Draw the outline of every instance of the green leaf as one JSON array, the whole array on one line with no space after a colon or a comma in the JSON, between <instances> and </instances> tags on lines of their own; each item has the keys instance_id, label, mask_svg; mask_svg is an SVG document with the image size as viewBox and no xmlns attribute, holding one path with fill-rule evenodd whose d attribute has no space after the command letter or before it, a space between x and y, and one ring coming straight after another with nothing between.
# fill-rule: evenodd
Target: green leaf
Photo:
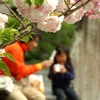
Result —
<instances>
[{"instance_id":1,"label":"green leaf","mask_svg":"<svg viewBox=\"0 0 100 100\"><path fill-rule=\"evenodd\" d=\"M35 8L38 3L38 5L42 5L44 1L45 0L25 0L25 1L29 6L33 5Z\"/></svg>"},{"instance_id":2,"label":"green leaf","mask_svg":"<svg viewBox=\"0 0 100 100\"><path fill-rule=\"evenodd\" d=\"M12 0L7 0L7 4L8 4L12 7L14 7L14 3L13 5Z\"/></svg>"},{"instance_id":3,"label":"green leaf","mask_svg":"<svg viewBox=\"0 0 100 100\"><path fill-rule=\"evenodd\" d=\"M36 0L30 0L33 6L34 4L35 8L37 4Z\"/></svg>"},{"instance_id":4,"label":"green leaf","mask_svg":"<svg viewBox=\"0 0 100 100\"><path fill-rule=\"evenodd\" d=\"M19 25L20 27L20 23L16 18L10 17L9 16L8 21L6 24L7 27L11 27L17 29L18 29Z\"/></svg>"},{"instance_id":5,"label":"green leaf","mask_svg":"<svg viewBox=\"0 0 100 100\"><path fill-rule=\"evenodd\" d=\"M25 0L26 4L27 3L30 7L31 5L32 4L30 0Z\"/></svg>"},{"instance_id":6,"label":"green leaf","mask_svg":"<svg viewBox=\"0 0 100 100\"><path fill-rule=\"evenodd\" d=\"M25 36L20 40L26 43L29 41L29 36Z\"/></svg>"},{"instance_id":7,"label":"green leaf","mask_svg":"<svg viewBox=\"0 0 100 100\"><path fill-rule=\"evenodd\" d=\"M33 38L31 34L28 35L30 39L34 39Z\"/></svg>"},{"instance_id":8,"label":"green leaf","mask_svg":"<svg viewBox=\"0 0 100 100\"><path fill-rule=\"evenodd\" d=\"M4 53L4 56L8 58L12 61L15 62L13 55L9 53Z\"/></svg>"},{"instance_id":9,"label":"green leaf","mask_svg":"<svg viewBox=\"0 0 100 100\"><path fill-rule=\"evenodd\" d=\"M7 29L3 29L0 34L2 34L0 36L0 40L4 43L8 42L14 39L15 35L18 35L19 34L17 30L12 28L5 28Z\"/></svg>"},{"instance_id":10,"label":"green leaf","mask_svg":"<svg viewBox=\"0 0 100 100\"><path fill-rule=\"evenodd\" d=\"M1 39L3 43L5 43L11 40L11 37L8 30L5 29L3 30L2 31Z\"/></svg>"},{"instance_id":11,"label":"green leaf","mask_svg":"<svg viewBox=\"0 0 100 100\"><path fill-rule=\"evenodd\" d=\"M0 69L4 71L4 72L7 76L11 76L10 73L10 72L8 68L5 63L0 60Z\"/></svg>"},{"instance_id":12,"label":"green leaf","mask_svg":"<svg viewBox=\"0 0 100 100\"><path fill-rule=\"evenodd\" d=\"M41 6L43 4L44 0L38 0L38 4Z\"/></svg>"},{"instance_id":13,"label":"green leaf","mask_svg":"<svg viewBox=\"0 0 100 100\"><path fill-rule=\"evenodd\" d=\"M12 4L12 0L9 0L6 2Z\"/></svg>"}]
</instances>

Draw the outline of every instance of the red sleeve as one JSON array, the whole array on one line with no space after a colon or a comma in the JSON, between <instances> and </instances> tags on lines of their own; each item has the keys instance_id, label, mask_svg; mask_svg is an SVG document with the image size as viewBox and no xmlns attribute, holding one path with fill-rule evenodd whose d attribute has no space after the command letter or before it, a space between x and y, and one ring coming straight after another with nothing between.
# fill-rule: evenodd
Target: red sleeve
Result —
<instances>
[{"instance_id":1,"label":"red sleeve","mask_svg":"<svg viewBox=\"0 0 100 100\"><path fill-rule=\"evenodd\" d=\"M11 48L10 46L5 49L5 50L13 55L13 56L15 60L15 62L13 62L9 60L8 62L9 64L8 65L9 69L13 71L13 72L16 76L17 79L21 79L22 77L27 76L30 74L34 73L39 70L43 68L42 67L40 63L36 64L28 65L25 64L24 59L24 54L23 50L19 47L15 46L15 47L12 46ZM10 67L11 66L13 67Z\"/></svg>"}]
</instances>

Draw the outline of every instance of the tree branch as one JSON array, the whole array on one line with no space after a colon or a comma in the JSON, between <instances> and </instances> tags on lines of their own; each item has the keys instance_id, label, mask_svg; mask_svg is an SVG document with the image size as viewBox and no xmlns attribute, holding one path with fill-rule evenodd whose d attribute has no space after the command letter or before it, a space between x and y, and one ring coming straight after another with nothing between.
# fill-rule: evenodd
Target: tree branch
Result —
<instances>
[{"instance_id":1,"label":"tree branch","mask_svg":"<svg viewBox=\"0 0 100 100\"><path fill-rule=\"evenodd\" d=\"M79 0L73 4L70 8L70 9L81 1L82 0Z\"/></svg>"},{"instance_id":2,"label":"tree branch","mask_svg":"<svg viewBox=\"0 0 100 100\"><path fill-rule=\"evenodd\" d=\"M15 16L7 13L1 12L0 13L1 13L11 17L13 17Z\"/></svg>"},{"instance_id":3,"label":"tree branch","mask_svg":"<svg viewBox=\"0 0 100 100\"><path fill-rule=\"evenodd\" d=\"M11 12L17 20L21 23L24 28L26 27L24 25L20 18L16 15L12 9L8 6L4 0L1 1L5 4L5 5Z\"/></svg>"},{"instance_id":4,"label":"tree branch","mask_svg":"<svg viewBox=\"0 0 100 100\"><path fill-rule=\"evenodd\" d=\"M29 23L25 26L26 28L34 24L35 23L31 22ZM18 31L22 31L24 28L23 27L19 27L18 30Z\"/></svg>"},{"instance_id":5,"label":"tree branch","mask_svg":"<svg viewBox=\"0 0 100 100\"><path fill-rule=\"evenodd\" d=\"M68 16L82 7L89 3L91 0L88 0L86 3L82 4L74 9L70 10L70 13L68 10L62 14L63 15L66 17L67 16ZM61 15L60 15L60 16L61 16Z\"/></svg>"},{"instance_id":6,"label":"tree branch","mask_svg":"<svg viewBox=\"0 0 100 100\"><path fill-rule=\"evenodd\" d=\"M70 10L70 9L66 1L67 0L64 0L65 3L68 9L69 12Z\"/></svg>"},{"instance_id":7,"label":"tree branch","mask_svg":"<svg viewBox=\"0 0 100 100\"><path fill-rule=\"evenodd\" d=\"M6 47L6 46L11 44L19 40L30 33L34 31L34 32L38 29L36 27L34 28L30 29L32 30L27 30L21 33L20 34L22 35L15 36L12 41L8 41L10 42L0 44L0 48L2 48Z\"/></svg>"}]
</instances>

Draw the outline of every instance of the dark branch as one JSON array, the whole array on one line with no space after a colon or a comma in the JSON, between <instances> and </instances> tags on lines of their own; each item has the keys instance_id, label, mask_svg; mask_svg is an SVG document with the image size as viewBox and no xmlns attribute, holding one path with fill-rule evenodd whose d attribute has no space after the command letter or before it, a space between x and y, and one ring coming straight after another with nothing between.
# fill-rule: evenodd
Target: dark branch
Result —
<instances>
[{"instance_id":1,"label":"dark branch","mask_svg":"<svg viewBox=\"0 0 100 100\"><path fill-rule=\"evenodd\" d=\"M22 34L20 35L19 35L13 38L13 40L9 42L0 44L0 48L2 48L6 47L6 46L11 44L19 40L30 33L34 31L35 33L37 29L36 27L30 30L27 30L19 34Z\"/></svg>"},{"instance_id":2,"label":"dark branch","mask_svg":"<svg viewBox=\"0 0 100 100\"><path fill-rule=\"evenodd\" d=\"M67 16L68 16L82 7L83 7L91 1L92 0L88 0L86 3L82 4L74 9L71 10L70 8L70 13L68 10L62 14L63 15L66 17ZM61 15L60 15L60 16L61 16Z\"/></svg>"},{"instance_id":3,"label":"dark branch","mask_svg":"<svg viewBox=\"0 0 100 100\"><path fill-rule=\"evenodd\" d=\"M15 16L7 13L1 12L0 13L4 14L8 16L14 17Z\"/></svg>"},{"instance_id":4,"label":"dark branch","mask_svg":"<svg viewBox=\"0 0 100 100\"><path fill-rule=\"evenodd\" d=\"M8 6L4 0L1 1L5 4L5 5L11 12L17 20L21 23L23 27L25 27L23 23L20 18L16 15L12 9Z\"/></svg>"}]
</instances>

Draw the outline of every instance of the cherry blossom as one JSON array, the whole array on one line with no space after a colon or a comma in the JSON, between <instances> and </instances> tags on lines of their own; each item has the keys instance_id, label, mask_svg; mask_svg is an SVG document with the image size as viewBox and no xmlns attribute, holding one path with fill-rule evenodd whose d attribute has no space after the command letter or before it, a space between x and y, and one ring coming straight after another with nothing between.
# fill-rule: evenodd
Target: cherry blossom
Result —
<instances>
[{"instance_id":1,"label":"cherry blossom","mask_svg":"<svg viewBox=\"0 0 100 100\"><path fill-rule=\"evenodd\" d=\"M66 0L68 1L64 0L44 0L43 4L41 6L37 4L36 6L32 5L30 6L24 1L26 0L13 0L14 5L16 6L19 13L25 18L32 22L36 22L37 23L37 27L42 30L48 32L54 32L54 33L59 30L60 30L61 26L61 24L64 20L65 21L69 24L73 24L76 23L76 22L81 20L84 15L88 16L88 17L93 19L100 18L100 0ZM3 24L2 26L4 27ZM77 8L79 9L76 9Z\"/></svg>"},{"instance_id":2,"label":"cherry blossom","mask_svg":"<svg viewBox=\"0 0 100 100\"><path fill-rule=\"evenodd\" d=\"M8 16L0 13L0 29L4 28L5 26L5 22L9 21L8 20Z\"/></svg>"},{"instance_id":3,"label":"cherry blossom","mask_svg":"<svg viewBox=\"0 0 100 100\"><path fill-rule=\"evenodd\" d=\"M56 9L58 11L62 11L63 12L67 10L67 8L65 4L64 0L59 0L58 5Z\"/></svg>"},{"instance_id":4,"label":"cherry blossom","mask_svg":"<svg viewBox=\"0 0 100 100\"><path fill-rule=\"evenodd\" d=\"M65 18L65 21L69 24L73 24L78 21L81 20L84 15L85 12L83 8L80 8L80 9L76 11L70 15Z\"/></svg>"},{"instance_id":5,"label":"cherry blossom","mask_svg":"<svg viewBox=\"0 0 100 100\"><path fill-rule=\"evenodd\" d=\"M39 25L37 27L43 31L48 32L54 32L54 33L59 30L60 30L61 26L62 21L63 23L64 16L59 16L61 17L55 16L49 16L51 17L47 17L43 22L37 24Z\"/></svg>"},{"instance_id":6,"label":"cherry blossom","mask_svg":"<svg viewBox=\"0 0 100 100\"><path fill-rule=\"evenodd\" d=\"M36 7L32 6L34 5L30 6L27 4L26 4L24 0L13 0L13 2L17 8L18 11L21 15L22 13L22 16L28 19L33 22L39 22L43 20L47 17L49 16L50 12L54 11L55 10L58 3L58 0L52 0L54 1L49 0L45 0L42 6L37 5Z\"/></svg>"}]
</instances>

